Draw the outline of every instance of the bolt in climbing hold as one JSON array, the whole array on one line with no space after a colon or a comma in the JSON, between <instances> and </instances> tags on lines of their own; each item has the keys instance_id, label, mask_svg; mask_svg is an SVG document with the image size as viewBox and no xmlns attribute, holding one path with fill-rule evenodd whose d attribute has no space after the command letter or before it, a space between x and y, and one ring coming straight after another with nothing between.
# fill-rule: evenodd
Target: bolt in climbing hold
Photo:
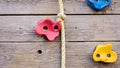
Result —
<instances>
[{"instance_id":1,"label":"bolt in climbing hold","mask_svg":"<svg viewBox=\"0 0 120 68\"><path fill-rule=\"evenodd\" d=\"M35 32L39 35L44 35L49 39L47 40L52 41L58 36L61 29L61 23L58 21L54 22L50 19L46 19L44 20L40 20L36 26L35 28Z\"/></svg>"},{"instance_id":2,"label":"bolt in climbing hold","mask_svg":"<svg viewBox=\"0 0 120 68\"><path fill-rule=\"evenodd\" d=\"M116 52L112 51L112 44L109 44L105 45L98 45L95 50L93 54L93 60L97 62L103 62L108 63L112 63L117 61L117 56Z\"/></svg>"},{"instance_id":3,"label":"bolt in climbing hold","mask_svg":"<svg viewBox=\"0 0 120 68\"><path fill-rule=\"evenodd\" d=\"M87 2L89 6L97 10L100 10L109 5L111 5L109 4L113 1L109 0L88 0Z\"/></svg>"}]
</instances>

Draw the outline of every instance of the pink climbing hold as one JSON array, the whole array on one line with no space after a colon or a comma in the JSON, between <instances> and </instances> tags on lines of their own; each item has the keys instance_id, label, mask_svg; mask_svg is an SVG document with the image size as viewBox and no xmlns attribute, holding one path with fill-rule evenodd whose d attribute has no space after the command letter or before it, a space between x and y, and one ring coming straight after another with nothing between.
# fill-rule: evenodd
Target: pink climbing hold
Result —
<instances>
[{"instance_id":1,"label":"pink climbing hold","mask_svg":"<svg viewBox=\"0 0 120 68\"><path fill-rule=\"evenodd\" d=\"M36 26L35 28L35 32L39 35L45 35L49 41L53 41L58 35L59 37L59 33L61 29L61 23L58 21L54 22L50 19L46 19L44 20L40 20Z\"/></svg>"}]
</instances>

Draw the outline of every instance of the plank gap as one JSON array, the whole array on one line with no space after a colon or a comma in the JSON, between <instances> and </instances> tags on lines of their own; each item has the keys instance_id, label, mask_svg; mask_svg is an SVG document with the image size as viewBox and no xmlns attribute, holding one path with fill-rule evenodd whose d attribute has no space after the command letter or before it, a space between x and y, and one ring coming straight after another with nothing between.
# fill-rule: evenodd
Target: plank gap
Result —
<instances>
[{"instance_id":1,"label":"plank gap","mask_svg":"<svg viewBox=\"0 0 120 68\"><path fill-rule=\"evenodd\" d=\"M0 14L0 16L56 16L58 14ZM66 14L64 15L70 16L83 15L120 15L120 14Z\"/></svg>"},{"instance_id":2,"label":"plank gap","mask_svg":"<svg viewBox=\"0 0 120 68\"><path fill-rule=\"evenodd\" d=\"M42 43L40 42L44 43L45 42L45 43L50 41L1 41L0 42L1 43L40 43L38 42ZM120 40L103 40L105 41L99 40L95 40L97 41L65 41L68 42L74 43L81 42L120 42ZM55 42L61 42L59 41L52 41ZM51 41L50 43L52 43Z\"/></svg>"}]
</instances>

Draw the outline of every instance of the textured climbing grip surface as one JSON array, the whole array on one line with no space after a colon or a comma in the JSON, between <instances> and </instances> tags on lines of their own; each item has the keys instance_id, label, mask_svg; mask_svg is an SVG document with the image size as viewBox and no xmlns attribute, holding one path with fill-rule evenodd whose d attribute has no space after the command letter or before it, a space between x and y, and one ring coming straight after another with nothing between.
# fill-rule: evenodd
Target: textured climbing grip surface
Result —
<instances>
[{"instance_id":1,"label":"textured climbing grip surface","mask_svg":"<svg viewBox=\"0 0 120 68\"><path fill-rule=\"evenodd\" d=\"M103 62L108 63L112 63L117 61L117 56L116 52L112 51L112 44L109 44L105 45L98 45L95 50L93 54L93 60L97 62Z\"/></svg>"},{"instance_id":2,"label":"textured climbing grip surface","mask_svg":"<svg viewBox=\"0 0 120 68\"><path fill-rule=\"evenodd\" d=\"M45 35L49 41L53 41L58 35L59 37L59 33L61 29L61 23L58 21L54 22L50 19L46 19L44 20L40 20L36 26L35 28L35 32L39 35Z\"/></svg>"},{"instance_id":3,"label":"textured climbing grip surface","mask_svg":"<svg viewBox=\"0 0 120 68\"><path fill-rule=\"evenodd\" d=\"M88 5L94 9L99 10L100 10L109 5L111 5L109 4L113 1L109 0L88 0Z\"/></svg>"}]
</instances>

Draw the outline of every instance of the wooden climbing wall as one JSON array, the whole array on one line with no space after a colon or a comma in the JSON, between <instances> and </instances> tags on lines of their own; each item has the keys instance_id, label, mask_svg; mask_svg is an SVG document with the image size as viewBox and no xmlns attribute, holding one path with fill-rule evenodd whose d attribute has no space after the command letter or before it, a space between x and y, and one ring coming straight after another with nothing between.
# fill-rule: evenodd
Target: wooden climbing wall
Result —
<instances>
[{"instance_id":1,"label":"wooden climbing wall","mask_svg":"<svg viewBox=\"0 0 120 68\"><path fill-rule=\"evenodd\" d=\"M43 36L39 36L34 33L34 28L36 24L40 19L51 18L54 20L56 19L56 16L59 11L58 6L59 8L57 0L0 0L0 68L60 68L60 37L59 37L53 42L48 42ZM120 68L120 62L119 57L117 62L112 64L94 63L92 59L92 54L96 45L101 44L112 43L113 45L113 50L117 52L119 56L120 52L120 1L118 0L113 0L112 4L108 7L99 12L91 9L86 3L86 0L64 0L65 12L67 14L67 18L65 23L66 35L66 50L67 48L66 55L66 68Z\"/></svg>"}]
</instances>

